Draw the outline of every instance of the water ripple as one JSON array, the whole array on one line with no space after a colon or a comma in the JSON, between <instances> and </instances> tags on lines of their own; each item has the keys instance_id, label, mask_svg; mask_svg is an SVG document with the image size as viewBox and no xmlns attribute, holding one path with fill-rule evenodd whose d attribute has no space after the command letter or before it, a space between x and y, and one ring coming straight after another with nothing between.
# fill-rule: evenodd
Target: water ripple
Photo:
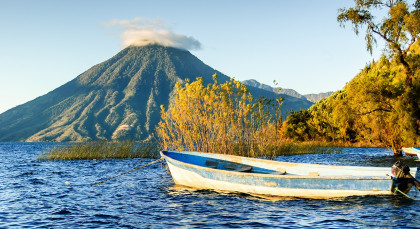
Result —
<instances>
[{"instance_id":1,"label":"water ripple","mask_svg":"<svg viewBox=\"0 0 420 229\"><path fill-rule=\"evenodd\" d=\"M54 143L0 143L0 172L0 228L23 228L27 227L52 228L372 228L418 228L419 223L418 216L420 209L420 201L397 196L350 197L345 198L324 200L314 200L294 198L275 198L237 193L228 193L209 190L199 190L183 187L175 186L169 174L158 164L125 175L96 186L89 185L152 161L148 159L80 161L35 161L36 157L47 148L51 147ZM386 149L346 148L339 154L286 156L276 159L295 162L313 162L323 164L331 164L377 166L390 166L395 159ZM419 166L417 161L405 159L412 166Z\"/></svg>"}]
</instances>

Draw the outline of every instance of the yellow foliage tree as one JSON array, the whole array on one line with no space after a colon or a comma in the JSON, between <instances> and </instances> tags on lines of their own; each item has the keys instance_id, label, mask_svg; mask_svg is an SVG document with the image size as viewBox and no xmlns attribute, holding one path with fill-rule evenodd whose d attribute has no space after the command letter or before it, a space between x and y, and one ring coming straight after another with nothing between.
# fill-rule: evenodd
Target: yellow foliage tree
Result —
<instances>
[{"instance_id":1,"label":"yellow foliage tree","mask_svg":"<svg viewBox=\"0 0 420 229\"><path fill-rule=\"evenodd\" d=\"M272 154L269 147L279 140L279 127L281 123L280 109L284 99L273 100L262 98L255 101L245 85L233 79L222 84L217 83L217 75L213 75L214 82L206 86L203 85L203 79L198 77L196 81L183 85L177 83L175 90L175 101L166 109L161 107L161 120L156 129L158 137L164 149L212 152L250 156L268 156Z\"/></svg>"}]
</instances>

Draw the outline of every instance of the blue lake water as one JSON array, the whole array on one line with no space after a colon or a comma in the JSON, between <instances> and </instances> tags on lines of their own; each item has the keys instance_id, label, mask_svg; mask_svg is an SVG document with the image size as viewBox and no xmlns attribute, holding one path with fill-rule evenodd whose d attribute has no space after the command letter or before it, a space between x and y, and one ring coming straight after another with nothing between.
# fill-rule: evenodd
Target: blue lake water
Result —
<instances>
[{"instance_id":1,"label":"blue lake water","mask_svg":"<svg viewBox=\"0 0 420 229\"><path fill-rule=\"evenodd\" d=\"M63 161L37 161L36 157L54 143L0 143L0 228L221 228L225 227L234 228L373 228L420 228L420 200L412 200L399 196L350 197L342 199L319 200L305 199L265 199L244 194L222 193L206 190L197 190L175 186L170 176L162 165L158 163L137 171L132 172L97 186L89 186L93 183L129 170L155 160L149 159ZM395 160L387 149L375 148L344 148L340 153L333 154L286 156L280 157L276 160L328 164L380 166L391 166ZM419 167L420 163L412 159L403 159L408 165ZM418 191L413 193L416 199L420 199L420 194Z\"/></svg>"}]
</instances>

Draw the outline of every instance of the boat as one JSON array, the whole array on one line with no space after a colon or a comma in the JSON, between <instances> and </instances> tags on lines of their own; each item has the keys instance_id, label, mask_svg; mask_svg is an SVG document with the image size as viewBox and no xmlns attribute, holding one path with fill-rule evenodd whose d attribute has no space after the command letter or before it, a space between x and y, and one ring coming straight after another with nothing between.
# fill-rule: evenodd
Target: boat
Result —
<instances>
[{"instance_id":1,"label":"boat","mask_svg":"<svg viewBox=\"0 0 420 229\"><path fill-rule=\"evenodd\" d=\"M267 196L295 197L308 198L328 198L367 195L386 195L393 194L399 186L396 178L387 174L395 172L395 168L381 167L339 166L327 165L283 162L254 158L212 153L177 151L160 151L161 156L165 159L170 173L176 185L186 186L198 189L206 189L253 194ZM413 177L413 171L404 175L408 177ZM404 193L409 192L404 189Z\"/></svg>"},{"instance_id":2,"label":"boat","mask_svg":"<svg viewBox=\"0 0 420 229\"><path fill-rule=\"evenodd\" d=\"M403 152L407 155L405 156L413 156L411 157L417 156L420 160L420 148L416 147L404 147L402 148Z\"/></svg>"}]
</instances>

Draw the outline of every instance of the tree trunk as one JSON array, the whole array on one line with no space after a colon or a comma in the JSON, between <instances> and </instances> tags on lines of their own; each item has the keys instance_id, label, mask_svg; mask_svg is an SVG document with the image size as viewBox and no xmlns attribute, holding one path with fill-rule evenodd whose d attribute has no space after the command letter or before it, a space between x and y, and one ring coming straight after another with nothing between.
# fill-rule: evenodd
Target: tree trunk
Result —
<instances>
[{"instance_id":1,"label":"tree trunk","mask_svg":"<svg viewBox=\"0 0 420 229\"><path fill-rule=\"evenodd\" d=\"M404 55L400 53L398 54L397 55L398 61L403 65L404 69L406 72L406 80L405 84L406 88L411 88L413 86L413 82L414 74L410 66L406 61L405 59L405 55Z\"/></svg>"},{"instance_id":2,"label":"tree trunk","mask_svg":"<svg viewBox=\"0 0 420 229\"><path fill-rule=\"evenodd\" d=\"M405 91L407 99L407 109L411 114L412 119L413 117L413 127L415 128L415 132L418 136L420 133L420 109L418 101L419 97L418 93L414 87L413 82L413 80L415 76L413 70L410 65L406 62L405 57L406 56L402 54L398 54L398 59L403 66L406 72L405 89Z\"/></svg>"},{"instance_id":3,"label":"tree trunk","mask_svg":"<svg viewBox=\"0 0 420 229\"><path fill-rule=\"evenodd\" d=\"M402 151L401 149L393 149L393 156L396 157L402 157L403 156Z\"/></svg>"},{"instance_id":4,"label":"tree trunk","mask_svg":"<svg viewBox=\"0 0 420 229\"><path fill-rule=\"evenodd\" d=\"M413 127L415 128L415 132L418 136L420 133L420 109L418 99L419 101L419 92L413 87L409 87L411 88L406 88L405 93L406 93L407 101L407 110L409 111L413 121Z\"/></svg>"}]
</instances>

